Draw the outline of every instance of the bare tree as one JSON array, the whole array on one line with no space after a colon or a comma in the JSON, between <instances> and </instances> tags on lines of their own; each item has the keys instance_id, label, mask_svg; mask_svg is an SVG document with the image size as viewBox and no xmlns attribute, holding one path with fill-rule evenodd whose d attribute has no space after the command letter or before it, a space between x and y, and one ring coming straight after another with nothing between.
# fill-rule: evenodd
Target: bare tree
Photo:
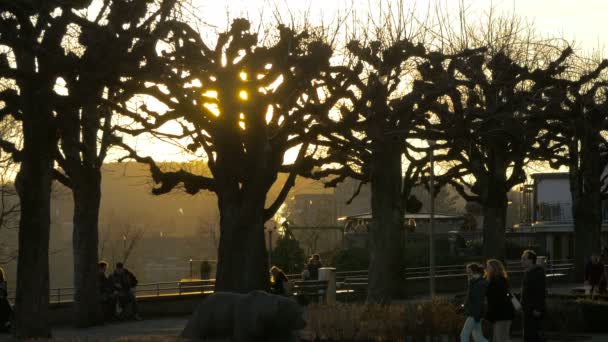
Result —
<instances>
[{"instance_id":1,"label":"bare tree","mask_svg":"<svg viewBox=\"0 0 608 342\"><path fill-rule=\"evenodd\" d=\"M5 264L10 262L16 260L18 251L16 235L18 231L19 224L20 208L18 195L14 183L14 177L17 172L19 165L15 163L11 155L0 152L0 253L0 264ZM6 119L0 122L0 137L5 140L13 142L18 145L21 145L21 132L17 123L10 119Z\"/></svg>"},{"instance_id":2,"label":"bare tree","mask_svg":"<svg viewBox=\"0 0 608 342\"><path fill-rule=\"evenodd\" d=\"M608 198L608 175L606 171L608 166L608 60L601 61L579 58L577 67L564 74L560 80L560 85L552 95L559 101L547 118L545 131L541 139L541 146L545 147L541 159L549 161L551 166L557 168L564 165L568 167L574 224L574 240L575 272L577 279L583 279L585 263L590 253L599 253L601 247L602 201Z\"/></svg>"},{"instance_id":3,"label":"bare tree","mask_svg":"<svg viewBox=\"0 0 608 342\"><path fill-rule=\"evenodd\" d=\"M539 157L538 140L542 132L551 90L555 85L550 79L561 74L571 62L572 51L561 39L539 39L531 25L516 16L497 15L492 7L480 22L469 23L463 7L455 26L449 17L441 17L436 28L431 29L436 35L435 43L441 49L448 52L462 49L483 47L485 52L456 64L450 69L440 63L428 63L423 79L427 84L427 93L437 98L438 104L425 127L429 132L426 136L440 142L436 149L440 155L436 158L448 171L439 178L439 183L451 183L466 200L481 203L484 213L484 256L504 258L507 199L508 192L515 186L526 180L526 163ZM443 87L450 82L451 86Z\"/></svg>"},{"instance_id":4,"label":"bare tree","mask_svg":"<svg viewBox=\"0 0 608 342\"><path fill-rule=\"evenodd\" d=\"M248 20L236 19L228 31L219 35L214 47L208 46L190 26L177 23L168 28L166 38L162 40L163 54L157 58L148 60L144 69L149 73L146 81L132 81L140 96L154 98L166 107L166 111L143 106L131 111L126 98L120 111L134 121L135 127L121 127L122 132L134 135L150 133L177 141L185 141L191 153L203 152L198 155L208 164L211 175L194 174L183 170L164 172L149 158L138 157L132 148L125 146L132 158L150 165L154 181L160 185L153 192L163 195L182 183L187 192L193 194L203 190L213 191L217 194L221 228L216 289L244 292L268 287L267 262L263 229L264 222L271 218L282 203L295 182L296 175L311 169L314 150L310 142L318 113L327 111L333 106L336 97L332 95L320 97L319 90L332 91L339 86L333 82L324 80L334 69L330 64L332 47L306 29L298 32L285 26L278 26L275 38L264 44L259 43L257 33L251 31ZM265 206L269 189L277 180L280 171L289 174L279 193L269 206ZM173 133L162 130L167 122L177 123L182 131ZM284 163L285 152L295 151L295 162Z\"/></svg>"}]
</instances>

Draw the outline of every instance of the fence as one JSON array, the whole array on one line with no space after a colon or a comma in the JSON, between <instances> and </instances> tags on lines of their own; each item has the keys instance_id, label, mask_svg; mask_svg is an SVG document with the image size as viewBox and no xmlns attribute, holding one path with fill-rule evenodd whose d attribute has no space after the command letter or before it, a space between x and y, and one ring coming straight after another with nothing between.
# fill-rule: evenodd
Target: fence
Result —
<instances>
[{"instance_id":1,"label":"fence","mask_svg":"<svg viewBox=\"0 0 608 342\"><path fill-rule=\"evenodd\" d=\"M136 288L136 297L157 297L171 295L181 295L213 293L215 285L215 278L205 280L194 280L140 284ZM368 284L368 270L359 270L357 271L346 271L336 272L336 284L337 292L351 292L366 289ZM313 296L319 294L321 290L327 288L327 281L313 280L303 280L300 274L289 274L288 278L292 284L291 293L296 296ZM546 265L548 279L568 275L574 267L573 261L569 259L554 260ZM448 276L461 277L465 275L465 264L449 265L435 266L435 276L444 277ZM74 296L74 288L54 288L50 290L50 303L71 302ZM405 268L405 279L421 279L430 277L430 267ZM511 262L506 265L508 273L523 273L523 267L518 263ZM9 290L9 299L14 300L15 292Z\"/></svg>"}]
</instances>

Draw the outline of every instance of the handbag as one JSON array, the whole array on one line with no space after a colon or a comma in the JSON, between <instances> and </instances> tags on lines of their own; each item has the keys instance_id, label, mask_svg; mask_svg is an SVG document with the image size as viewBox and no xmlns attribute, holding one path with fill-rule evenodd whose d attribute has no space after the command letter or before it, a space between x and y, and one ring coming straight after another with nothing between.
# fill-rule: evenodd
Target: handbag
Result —
<instances>
[{"instance_id":1,"label":"handbag","mask_svg":"<svg viewBox=\"0 0 608 342\"><path fill-rule=\"evenodd\" d=\"M509 294L511 298L511 302L515 311L519 311L518 312L522 310L522 306L519 300L510 292L509 293Z\"/></svg>"}]
</instances>

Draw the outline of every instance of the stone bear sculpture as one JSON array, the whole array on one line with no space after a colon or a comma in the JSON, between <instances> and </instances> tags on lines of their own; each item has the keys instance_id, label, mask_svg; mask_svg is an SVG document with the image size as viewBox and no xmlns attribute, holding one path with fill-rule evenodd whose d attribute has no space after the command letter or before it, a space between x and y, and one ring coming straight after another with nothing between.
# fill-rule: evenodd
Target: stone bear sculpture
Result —
<instances>
[{"instance_id":1,"label":"stone bear sculpture","mask_svg":"<svg viewBox=\"0 0 608 342\"><path fill-rule=\"evenodd\" d=\"M306 323L303 318L303 309L294 301L285 297L271 294L261 291L254 291L247 294L220 292L211 295L204 299L195 312L180 335L183 338L208 341L252 342L256 341L279 342L294 342L299 340L297 332L305 327Z\"/></svg>"}]
</instances>

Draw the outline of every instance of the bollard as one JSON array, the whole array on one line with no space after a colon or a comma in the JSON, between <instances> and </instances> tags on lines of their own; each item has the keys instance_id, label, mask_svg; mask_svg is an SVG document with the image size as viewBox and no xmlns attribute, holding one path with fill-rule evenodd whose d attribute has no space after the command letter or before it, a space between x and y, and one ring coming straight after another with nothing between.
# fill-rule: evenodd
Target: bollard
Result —
<instances>
[{"instance_id":1,"label":"bollard","mask_svg":"<svg viewBox=\"0 0 608 342\"><path fill-rule=\"evenodd\" d=\"M327 287L325 291L325 304L335 304L336 300L336 269L329 267L324 267L319 269L319 280L323 280L327 281Z\"/></svg>"},{"instance_id":2,"label":"bollard","mask_svg":"<svg viewBox=\"0 0 608 342\"><path fill-rule=\"evenodd\" d=\"M545 256L539 256L538 255L536 264L546 269L547 267L547 257Z\"/></svg>"}]
</instances>

